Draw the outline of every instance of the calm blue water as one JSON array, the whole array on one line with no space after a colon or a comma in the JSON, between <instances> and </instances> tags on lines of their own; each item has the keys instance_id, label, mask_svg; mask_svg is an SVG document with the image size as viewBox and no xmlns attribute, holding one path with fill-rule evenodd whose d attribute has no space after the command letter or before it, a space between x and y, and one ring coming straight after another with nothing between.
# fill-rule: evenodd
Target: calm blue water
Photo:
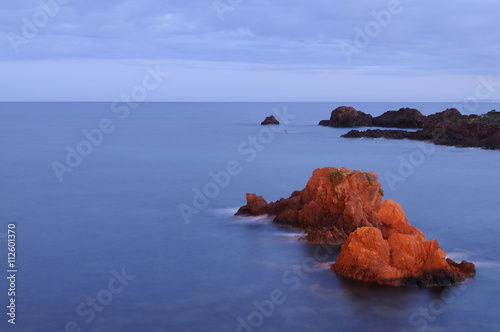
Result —
<instances>
[{"instance_id":1,"label":"calm blue water","mask_svg":"<svg viewBox=\"0 0 500 332\"><path fill-rule=\"evenodd\" d=\"M500 331L499 305L500 241L500 151L442 147L408 141L342 139L338 137L349 130L317 127L319 120L328 119L332 108L346 104L375 115L404 106L415 107L427 115L455 105L438 103L149 103L130 109L128 115L106 103L1 103L0 108L0 251L2 275L6 275L7 223L17 223L17 326L7 324L8 285L4 277L0 281L1 331L153 331ZM411 223L423 231L428 239L436 238L448 255L457 260L466 259L476 263L477 275L472 281L448 290L408 289L370 286L341 279L319 261L315 246L296 241L299 231L274 226L265 218L244 219L231 216L245 201L245 192L260 193L269 201L289 196L293 190L302 189L315 168L327 166L378 172L386 197L402 204ZM80 149L86 155L58 179L52 165L54 161L64 164L68 149ZM265 116L285 110L295 116L286 126L270 129L259 125ZM178 205L192 206L196 190L203 191L206 185L212 198L197 203L203 205L185 221ZM94 136L95 145L89 145L82 131L96 129L104 118L108 134ZM231 160L236 173L215 187L211 176L225 169ZM500 108L500 104L481 104L477 113ZM333 247L330 256L321 257L332 263L339 251ZM252 148L251 137L257 137L257 145Z\"/></svg>"}]
</instances>

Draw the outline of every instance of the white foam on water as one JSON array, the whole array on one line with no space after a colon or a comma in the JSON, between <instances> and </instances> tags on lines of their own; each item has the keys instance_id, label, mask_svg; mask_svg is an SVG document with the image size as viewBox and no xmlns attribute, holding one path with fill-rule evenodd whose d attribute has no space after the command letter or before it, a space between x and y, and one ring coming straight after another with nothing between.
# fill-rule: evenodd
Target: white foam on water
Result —
<instances>
[{"instance_id":1,"label":"white foam on water","mask_svg":"<svg viewBox=\"0 0 500 332\"><path fill-rule=\"evenodd\" d=\"M308 265L307 269L309 269L306 271L313 273L313 272L317 272L330 271L331 269L331 265L335 263L335 261L328 261L324 263L318 262L316 263L312 266Z\"/></svg>"},{"instance_id":2,"label":"white foam on water","mask_svg":"<svg viewBox=\"0 0 500 332\"><path fill-rule=\"evenodd\" d=\"M487 268L495 268L500 267L500 261L481 261L477 262L475 261L472 263L474 263L476 267Z\"/></svg>"},{"instance_id":3,"label":"white foam on water","mask_svg":"<svg viewBox=\"0 0 500 332\"><path fill-rule=\"evenodd\" d=\"M271 235L281 240L294 242L298 242L300 238L304 237L306 235L302 232L277 232Z\"/></svg>"},{"instance_id":4,"label":"white foam on water","mask_svg":"<svg viewBox=\"0 0 500 332\"><path fill-rule=\"evenodd\" d=\"M304 232L298 231L296 232L277 232L273 234L278 237L288 238L292 238L301 237L305 236Z\"/></svg>"},{"instance_id":5,"label":"white foam on water","mask_svg":"<svg viewBox=\"0 0 500 332\"><path fill-rule=\"evenodd\" d=\"M217 215L226 216L234 216L234 214L238 211L239 207L229 207L227 208L222 208L214 209L210 210L210 212Z\"/></svg>"},{"instance_id":6,"label":"white foam on water","mask_svg":"<svg viewBox=\"0 0 500 332\"><path fill-rule=\"evenodd\" d=\"M268 216L270 215L265 214L267 215L255 216L235 216L232 218L232 222L237 223L272 223L272 218Z\"/></svg>"},{"instance_id":7,"label":"white foam on water","mask_svg":"<svg viewBox=\"0 0 500 332\"><path fill-rule=\"evenodd\" d=\"M463 260L468 260L469 257L472 256L472 253L468 251L464 250L456 250L458 251L449 252L446 257L451 259L459 263ZM477 261L473 259L469 261L473 263L476 267L489 268L493 268L500 267L500 261Z\"/></svg>"},{"instance_id":8,"label":"white foam on water","mask_svg":"<svg viewBox=\"0 0 500 332\"><path fill-rule=\"evenodd\" d=\"M461 262L463 260L467 260L467 258L471 256L471 253L465 250L456 250L458 251L449 252L447 253L446 258L452 259L453 260L457 262Z\"/></svg>"}]
</instances>

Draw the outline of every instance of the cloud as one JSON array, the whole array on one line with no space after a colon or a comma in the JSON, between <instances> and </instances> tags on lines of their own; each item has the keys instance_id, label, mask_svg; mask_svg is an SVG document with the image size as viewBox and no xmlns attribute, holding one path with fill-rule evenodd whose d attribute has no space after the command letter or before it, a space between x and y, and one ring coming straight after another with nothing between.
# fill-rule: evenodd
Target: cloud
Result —
<instances>
[{"instance_id":1,"label":"cloud","mask_svg":"<svg viewBox=\"0 0 500 332\"><path fill-rule=\"evenodd\" d=\"M283 71L315 71L359 73L369 76L378 76L483 75L496 74L500 48L497 38L500 22L495 16L500 10L500 1L480 0L473 3L463 0L445 0L438 2L427 0L400 0L398 6L403 10L391 16L389 25L381 26L376 36L369 38L369 43L352 56L348 63L339 45L344 42L352 43L356 36L356 29L363 31L376 20L373 13L384 11L397 0L360 0L355 2L320 0L306 2L298 0L252 0L232 1L234 9L224 12L222 21L214 8L212 0L170 1L153 0L133 1L111 0L107 1L43 0L41 2L31 0L4 4L1 9L0 62L25 61L95 59L105 61L118 61L132 59L139 61L182 61L186 63L205 63L208 69L211 63L239 64L243 67ZM58 1L68 4L60 4L56 14L44 25L38 28L35 36L18 45L18 53L10 46L13 34L23 37L22 27L41 11L40 3L52 5Z\"/></svg>"},{"instance_id":2,"label":"cloud","mask_svg":"<svg viewBox=\"0 0 500 332\"><path fill-rule=\"evenodd\" d=\"M403 102L420 101L445 101L462 100L473 95L478 82L475 76L465 75L399 75L389 74L379 75L379 68L368 68L347 70L343 69L326 70L320 66L312 70L309 66L280 66L237 62L191 61L181 60L151 61L137 60L67 59L65 60L29 60L0 63L0 69L3 78L0 82L0 101L26 100L41 101L113 101L142 82L147 66L160 66L161 70L171 74L160 86L149 94L147 101L281 101L285 102L304 101L399 101ZM496 91L492 98L500 97L500 91Z\"/></svg>"}]
</instances>

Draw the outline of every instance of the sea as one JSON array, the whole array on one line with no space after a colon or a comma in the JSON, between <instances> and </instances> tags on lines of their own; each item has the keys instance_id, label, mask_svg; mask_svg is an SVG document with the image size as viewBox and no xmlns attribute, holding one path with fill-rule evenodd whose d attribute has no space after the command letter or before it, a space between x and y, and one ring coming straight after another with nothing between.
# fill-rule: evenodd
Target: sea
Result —
<instances>
[{"instance_id":1,"label":"sea","mask_svg":"<svg viewBox=\"0 0 500 332\"><path fill-rule=\"evenodd\" d=\"M413 107L428 115L455 106L465 114L500 109L500 104L487 102L425 103L361 103L345 102L311 103L277 102L253 103L5 103L0 103L0 274L0 331L120 332L143 331L173 332L334 331L500 331L500 288L497 279L500 273L500 151L440 146L408 140L350 139L339 137L350 129L317 126L338 106L352 106L374 116L403 107ZM304 188L315 168L340 167L377 173L385 197L401 204L411 224L423 231L427 239L436 239L450 259L474 261L478 275L464 283L447 288L399 288L374 285L343 279L329 269L339 252L339 247L314 245L299 241L302 231L274 225L268 217L242 218L233 215L246 201L246 192L260 195L272 202ZM272 114L282 123L278 126L260 126L260 122Z\"/></svg>"}]
</instances>

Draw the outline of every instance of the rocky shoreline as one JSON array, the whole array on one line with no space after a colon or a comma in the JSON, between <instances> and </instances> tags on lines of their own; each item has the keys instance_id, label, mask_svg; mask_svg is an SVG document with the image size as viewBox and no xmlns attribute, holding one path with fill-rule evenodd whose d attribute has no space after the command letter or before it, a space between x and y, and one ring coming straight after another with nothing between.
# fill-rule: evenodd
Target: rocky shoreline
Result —
<instances>
[{"instance_id":1,"label":"rocky shoreline","mask_svg":"<svg viewBox=\"0 0 500 332\"><path fill-rule=\"evenodd\" d=\"M465 261L458 263L446 258L446 254L439 246L436 240L428 241L420 230L409 224L403 210L399 204L390 200L382 201L383 192L376 174L371 172L353 171L346 168L326 168L316 169L303 190L293 192L289 198L267 203L262 196L247 194L247 204L239 209L236 216L249 216L270 215L276 224L291 226L304 230L307 235L303 238L311 243L326 244L342 244L340 254L331 269L340 275L348 278L392 286L413 286L424 287L447 286L464 281L468 277L475 276L475 265Z\"/></svg>"},{"instance_id":2,"label":"rocky shoreline","mask_svg":"<svg viewBox=\"0 0 500 332\"><path fill-rule=\"evenodd\" d=\"M478 147L486 149L500 149L500 112L492 111L482 115L462 115L457 109L453 108L432 115L426 116L415 109L407 108L402 108L397 111L389 111L376 118L350 107L341 106L332 111L330 119L321 121L318 125L344 128L355 127L369 127L398 128L402 129L368 129L364 131L352 130L341 137L350 138L372 138L405 139L424 141L428 141L434 144L461 147ZM409 131L404 129L420 129L416 131Z\"/></svg>"}]
</instances>

